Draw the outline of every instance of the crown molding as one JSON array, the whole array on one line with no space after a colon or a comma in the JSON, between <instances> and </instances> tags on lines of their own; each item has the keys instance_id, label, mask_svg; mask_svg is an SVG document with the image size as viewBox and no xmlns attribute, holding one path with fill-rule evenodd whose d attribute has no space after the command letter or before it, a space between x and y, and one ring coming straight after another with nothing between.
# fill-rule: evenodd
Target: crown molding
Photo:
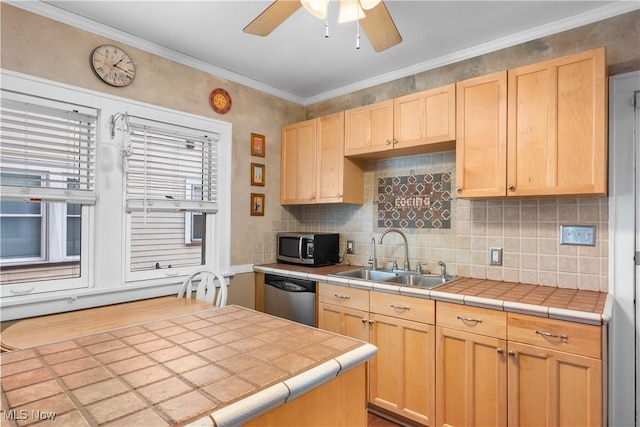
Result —
<instances>
[{"instance_id":1,"label":"crown molding","mask_svg":"<svg viewBox=\"0 0 640 427\"><path fill-rule=\"evenodd\" d=\"M465 60L530 41L620 15L640 9L640 2L624 0L591 11L553 22L525 31L465 49L388 73L382 74L373 78L362 80L355 84L345 86L310 97L304 99L304 105L309 105L381 84Z\"/></svg>"},{"instance_id":2,"label":"crown molding","mask_svg":"<svg viewBox=\"0 0 640 427\"><path fill-rule=\"evenodd\" d=\"M280 98L302 105L304 104L304 98L300 97L238 74L231 71L205 62L141 38L69 12L41 1L4 0L3 2L33 13L77 28L139 49L213 75L217 77L223 78Z\"/></svg>"},{"instance_id":3,"label":"crown molding","mask_svg":"<svg viewBox=\"0 0 640 427\"><path fill-rule=\"evenodd\" d=\"M223 78L300 105L306 106L374 86L475 57L543 37L589 24L640 9L640 3L635 0L623 0L574 16L556 21L522 32L498 39L391 72L367 79L310 97L303 98L223 68L212 65L149 41L68 12L41 1L4 0L4 2L13 6L134 47L216 76Z\"/></svg>"}]
</instances>

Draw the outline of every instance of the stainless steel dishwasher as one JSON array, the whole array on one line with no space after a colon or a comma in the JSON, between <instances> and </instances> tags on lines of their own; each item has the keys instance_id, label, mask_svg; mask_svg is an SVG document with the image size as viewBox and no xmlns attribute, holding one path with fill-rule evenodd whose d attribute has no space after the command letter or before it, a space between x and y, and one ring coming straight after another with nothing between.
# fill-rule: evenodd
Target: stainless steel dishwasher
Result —
<instances>
[{"instance_id":1,"label":"stainless steel dishwasher","mask_svg":"<svg viewBox=\"0 0 640 427\"><path fill-rule=\"evenodd\" d=\"M300 279L292 278L270 274L265 274L264 305L264 309L265 313L277 316L311 326L315 326L316 300L316 282Z\"/></svg>"}]
</instances>

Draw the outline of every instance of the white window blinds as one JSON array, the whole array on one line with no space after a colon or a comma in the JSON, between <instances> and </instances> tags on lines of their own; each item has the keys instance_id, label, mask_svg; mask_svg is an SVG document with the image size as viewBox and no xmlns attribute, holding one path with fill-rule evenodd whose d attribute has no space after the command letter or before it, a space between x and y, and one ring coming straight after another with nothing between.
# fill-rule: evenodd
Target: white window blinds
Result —
<instances>
[{"instance_id":1,"label":"white window blinds","mask_svg":"<svg viewBox=\"0 0 640 427\"><path fill-rule=\"evenodd\" d=\"M126 187L127 200L126 207L128 212L140 211L153 212L177 212L181 211L215 213L217 208L218 150L217 144L218 134L206 134L205 132L129 116L128 120L130 129L128 134L129 146L124 150L126 161Z\"/></svg>"},{"instance_id":2,"label":"white window blinds","mask_svg":"<svg viewBox=\"0 0 640 427\"><path fill-rule=\"evenodd\" d=\"M98 110L92 108L55 101L10 91L2 90L0 117L0 182L3 200L48 201L58 201L71 203L94 204L96 199L96 125L98 117Z\"/></svg>"}]
</instances>

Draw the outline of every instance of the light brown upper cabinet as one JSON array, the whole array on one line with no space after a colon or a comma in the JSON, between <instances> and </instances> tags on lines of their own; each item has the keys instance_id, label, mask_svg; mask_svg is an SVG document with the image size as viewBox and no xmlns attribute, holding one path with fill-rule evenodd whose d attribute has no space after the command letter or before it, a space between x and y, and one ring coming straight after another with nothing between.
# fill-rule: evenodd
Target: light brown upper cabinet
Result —
<instances>
[{"instance_id":1,"label":"light brown upper cabinet","mask_svg":"<svg viewBox=\"0 0 640 427\"><path fill-rule=\"evenodd\" d=\"M349 110L345 114L345 155L372 159L393 157L448 150L455 148L455 83L442 87L436 88Z\"/></svg>"},{"instance_id":2,"label":"light brown upper cabinet","mask_svg":"<svg viewBox=\"0 0 640 427\"><path fill-rule=\"evenodd\" d=\"M313 119L285 126L282 128L281 155L281 204L296 204L313 203L315 198L316 164L316 139L317 119Z\"/></svg>"},{"instance_id":3,"label":"light brown upper cabinet","mask_svg":"<svg viewBox=\"0 0 640 427\"><path fill-rule=\"evenodd\" d=\"M456 153L456 190L459 197L493 197L506 196L507 120L507 71L474 78L457 83L457 130Z\"/></svg>"},{"instance_id":4,"label":"light brown upper cabinet","mask_svg":"<svg viewBox=\"0 0 640 427\"><path fill-rule=\"evenodd\" d=\"M506 84L507 96L505 121L505 91L504 72L457 83L457 117L456 190L459 197L543 196L552 195L606 195L607 175L607 118L606 69L604 48L600 48L508 71ZM504 140L506 131L506 151Z\"/></svg>"},{"instance_id":5,"label":"light brown upper cabinet","mask_svg":"<svg viewBox=\"0 0 640 427\"><path fill-rule=\"evenodd\" d=\"M511 70L508 76L509 93L507 193L518 196L539 195L606 194L607 172L607 110L605 49L601 48L581 53Z\"/></svg>"},{"instance_id":6,"label":"light brown upper cabinet","mask_svg":"<svg viewBox=\"0 0 640 427\"><path fill-rule=\"evenodd\" d=\"M364 176L362 167L353 160L344 157L344 111L327 116L285 126L282 129L281 190L281 204L285 205L327 203L345 203L362 204L364 200Z\"/></svg>"}]
</instances>

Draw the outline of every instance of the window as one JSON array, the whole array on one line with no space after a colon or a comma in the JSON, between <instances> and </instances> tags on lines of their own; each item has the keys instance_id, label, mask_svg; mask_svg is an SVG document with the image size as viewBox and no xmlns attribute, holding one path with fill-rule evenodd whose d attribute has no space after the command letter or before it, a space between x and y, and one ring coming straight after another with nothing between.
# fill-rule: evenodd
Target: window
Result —
<instances>
[{"instance_id":1,"label":"window","mask_svg":"<svg viewBox=\"0 0 640 427\"><path fill-rule=\"evenodd\" d=\"M204 214L200 212L185 212L185 244L190 245L201 245L204 234ZM202 186L188 179L186 187L186 198L189 200L202 200Z\"/></svg>"},{"instance_id":2,"label":"window","mask_svg":"<svg viewBox=\"0 0 640 427\"><path fill-rule=\"evenodd\" d=\"M205 243L207 232L208 218L217 212L217 135L197 130L136 117L127 117L124 126L126 145L124 159L126 163L126 206L128 226L128 280L156 277L157 270L197 266L205 263Z\"/></svg>"},{"instance_id":3,"label":"window","mask_svg":"<svg viewBox=\"0 0 640 427\"><path fill-rule=\"evenodd\" d=\"M10 285L39 282L43 284L28 288L28 293L87 286L86 274L82 275L82 248L88 241L86 218L83 208L95 204L95 158L97 110L2 89L1 115L0 186L0 262L3 272L1 284L9 286L9 294L3 291L3 295L16 295L26 293L22 288Z\"/></svg>"}]
</instances>

